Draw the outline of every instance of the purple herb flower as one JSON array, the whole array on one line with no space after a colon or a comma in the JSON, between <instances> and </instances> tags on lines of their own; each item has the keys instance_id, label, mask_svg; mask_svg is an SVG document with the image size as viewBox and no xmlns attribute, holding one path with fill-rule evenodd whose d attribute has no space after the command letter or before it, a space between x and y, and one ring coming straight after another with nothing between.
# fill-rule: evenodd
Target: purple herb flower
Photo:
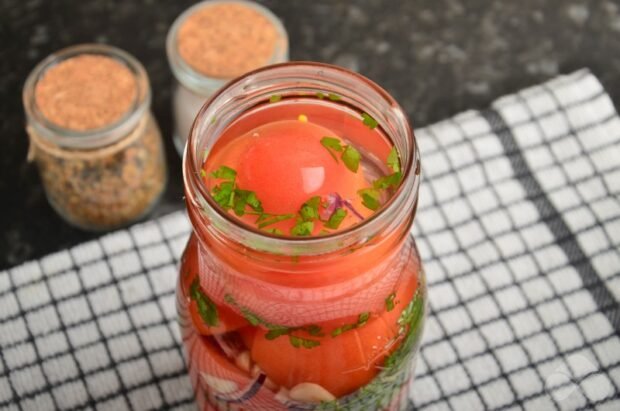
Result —
<instances>
[{"instance_id":1,"label":"purple herb flower","mask_svg":"<svg viewBox=\"0 0 620 411\"><path fill-rule=\"evenodd\" d=\"M322 220L327 221L333 214L338 208L346 208L352 212L356 216L361 220L365 218L357 211L349 200L345 200L337 193L331 193L327 195L325 207L320 211Z\"/></svg>"}]
</instances>

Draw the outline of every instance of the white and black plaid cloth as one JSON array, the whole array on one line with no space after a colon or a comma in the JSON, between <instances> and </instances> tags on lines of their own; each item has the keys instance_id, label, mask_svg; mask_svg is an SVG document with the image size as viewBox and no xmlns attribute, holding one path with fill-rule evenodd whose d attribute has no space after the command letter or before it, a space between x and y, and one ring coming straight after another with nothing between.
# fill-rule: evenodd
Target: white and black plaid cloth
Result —
<instances>
[{"instance_id":1,"label":"white and black plaid cloth","mask_svg":"<svg viewBox=\"0 0 620 411\"><path fill-rule=\"evenodd\" d=\"M598 80L586 69L497 100L490 110L467 112L417 132L424 174L414 232L429 280L430 311L411 394L411 408L427 410L477 410L620 409L620 119ZM174 293L178 259L191 228L182 211L101 238L0 273L0 410L100 410L193 409L193 395L184 367L175 316Z\"/></svg>"}]
</instances>

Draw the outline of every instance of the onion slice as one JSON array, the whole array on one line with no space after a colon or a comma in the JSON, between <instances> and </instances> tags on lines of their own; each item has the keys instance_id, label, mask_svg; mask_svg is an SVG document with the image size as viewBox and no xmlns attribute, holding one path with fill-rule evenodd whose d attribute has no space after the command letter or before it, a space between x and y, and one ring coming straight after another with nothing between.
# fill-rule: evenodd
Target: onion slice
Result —
<instances>
[{"instance_id":1,"label":"onion slice","mask_svg":"<svg viewBox=\"0 0 620 411\"><path fill-rule=\"evenodd\" d=\"M357 211L349 200L345 200L337 193L331 193L326 196L326 205L320 212L322 220L327 221L333 214L338 208L346 208L352 212L355 216L362 220L364 219L362 215Z\"/></svg>"}]
</instances>

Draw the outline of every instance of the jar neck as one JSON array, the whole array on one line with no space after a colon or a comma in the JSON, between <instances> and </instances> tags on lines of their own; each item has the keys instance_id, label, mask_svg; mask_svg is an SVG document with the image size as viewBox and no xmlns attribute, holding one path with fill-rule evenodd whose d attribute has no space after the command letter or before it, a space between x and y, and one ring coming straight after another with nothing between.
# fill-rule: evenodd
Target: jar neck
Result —
<instances>
[{"instance_id":1,"label":"jar neck","mask_svg":"<svg viewBox=\"0 0 620 411\"><path fill-rule=\"evenodd\" d=\"M31 130L39 136L57 146L69 149L76 149L91 150L111 145L130 135L138 128L148 112L151 102L151 93L148 75L142 65L133 57L127 53L117 48L99 44L84 44L63 49L49 56L36 66L30 74L24 86L22 98L28 124ZM51 67L63 61L84 54L99 55L114 59L125 66L132 74L135 80L136 88L136 97L129 109L120 119L104 127L85 131L78 131L60 127L47 120L37 105L35 96L35 92L37 84Z\"/></svg>"},{"instance_id":2,"label":"jar neck","mask_svg":"<svg viewBox=\"0 0 620 411\"><path fill-rule=\"evenodd\" d=\"M403 110L382 88L363 76L338 67L319 63L295 62L267 67L247 74L234 81L215 95L202 107L192 127L183 160L184 185L188 210L197 236L204 242L224 244L232 250L275 255L311 257L343 252L360 247L378 239L391 238L398 241L407 234L412 223L417 202L420 173L419 153L415 139ZM333 93L340 96L339 103L351 106L372 116L400 153L403 173L402 183L385 205L372 216L358 225L329 235L308 238L280 237L244 225L233 216L218 207L200 178L204 158L225 129L242 114L276 94L285 98L312 95Z\"/></svg>"},{"instance_id":3,"label":"jar neck","mask_svg":"<svg viewBox=\"0 0 620 411\"><path fill-rule=\"evenodd\" d=\"M285 29L280 20L268 9L255 2L240 0L206 0L198 3L184 11L174 22L167 35L166 44L166 51L170 67L177 81L183 86L196 94L206 97L211 95L225 85L232 78L218 78L205 75L195 70L188 64L184 60L181 56L178 49L178 34L181 27L187 18L202 8L224 3L233 3L240 4L253 9L262 15L273 24L278 33L278 40L274 46L273 53L265 65L280 63L287 61L289 53L288 47L288 37Z\"/></svg>"}]
</instances>

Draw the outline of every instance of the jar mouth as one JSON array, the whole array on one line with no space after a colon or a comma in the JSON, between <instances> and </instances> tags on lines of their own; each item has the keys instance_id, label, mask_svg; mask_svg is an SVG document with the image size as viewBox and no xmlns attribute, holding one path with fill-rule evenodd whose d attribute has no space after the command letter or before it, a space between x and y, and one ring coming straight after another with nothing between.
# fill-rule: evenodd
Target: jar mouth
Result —
<instances>
[{"instance_id":1,"label":"jar mouth","mask_svg":"<svg viewBox=\"0 0 620 411\"><path fill-rule=\"evenodd\" d=\"M53 53L40 62L30 73L24 85L22 96L23 103L28 123L42 136L60 146L71 148L97 148L112 144L128 134L133 130L150 106L151 102L151 93L148 75L140 62L128 53L115 47L101 44L83 44L62 49ZM98 55L110 58L124 65L133 74L136 85L136 94L129 108L120 118L105 126L89 130L76 130L60 126L48 120L36 104L35 92L37 84L49 69L61 62L83 54Z\"/></svg>"},{"instance_id":2,"label":"jar mouth","mask_svg":"<svg viewBox=\"0 0 620 411\"><path fill-rule=\"evenodd\" d=\"M314 62L289 62L261 68L241 76L216 93L202 106L193 124L183 158L183 176L188 205L201 211L215 229L213 234L232 239L258 251L299 255L321 254L368 241L379 233L397 228L407 217L412 220L417 198L420 176L420 163L419 152L412 129L402 108L384 89L366 77L338 66ZM362 97L372 96L381 103L381 112L365 108L395 145L401 155L403 174L402 182L389 199L380 209L367 219L346 229L317 237L278 236L243 223L218 205L212 197L200 176L200 170L206 157L204 136L208 136L206 142L212 145L229 123L220 124L221 115L225 110L232 120L244 112L243 108L232 108L246 93L253 93L256 98L267 100L274 94L286 95L286 89L278 89L278 84L284 81L303 85L306 90L312 76L316 76L316 85L323 92L334 92L344 100L348 98L346 92L336 88L338 80L347 79L349 85L354 84ZM217 122L211 121L219 113ZM190 217L197 218L190 209ZM398 133L398 139L393 138Z\"/></svg>"},{"instance_id":3,"label":"jar mouth","mask_svg":"<svg viewBox=\"0 0 620 411\"><path fill-rule=\"evenodd\" d=\"M178 49L178 33L181 27L187 18L197 11L203 8L219 4L240 4L248 7L256 11L268 19L278 33L279 37L274 46L273 52L266 64L273 64L288 60L288 35L282 23L276 15L272 13L269 9L257 3L243 0L207 0L198 3L187 9L176 18L168 32L166 40L166 51L170 67L175 77L182 85L195 92L202 95L209 95L223 86L235 77L225 78L211 77L196 70L187 63L181 56Z\"/></svg>"}]
</instances>

